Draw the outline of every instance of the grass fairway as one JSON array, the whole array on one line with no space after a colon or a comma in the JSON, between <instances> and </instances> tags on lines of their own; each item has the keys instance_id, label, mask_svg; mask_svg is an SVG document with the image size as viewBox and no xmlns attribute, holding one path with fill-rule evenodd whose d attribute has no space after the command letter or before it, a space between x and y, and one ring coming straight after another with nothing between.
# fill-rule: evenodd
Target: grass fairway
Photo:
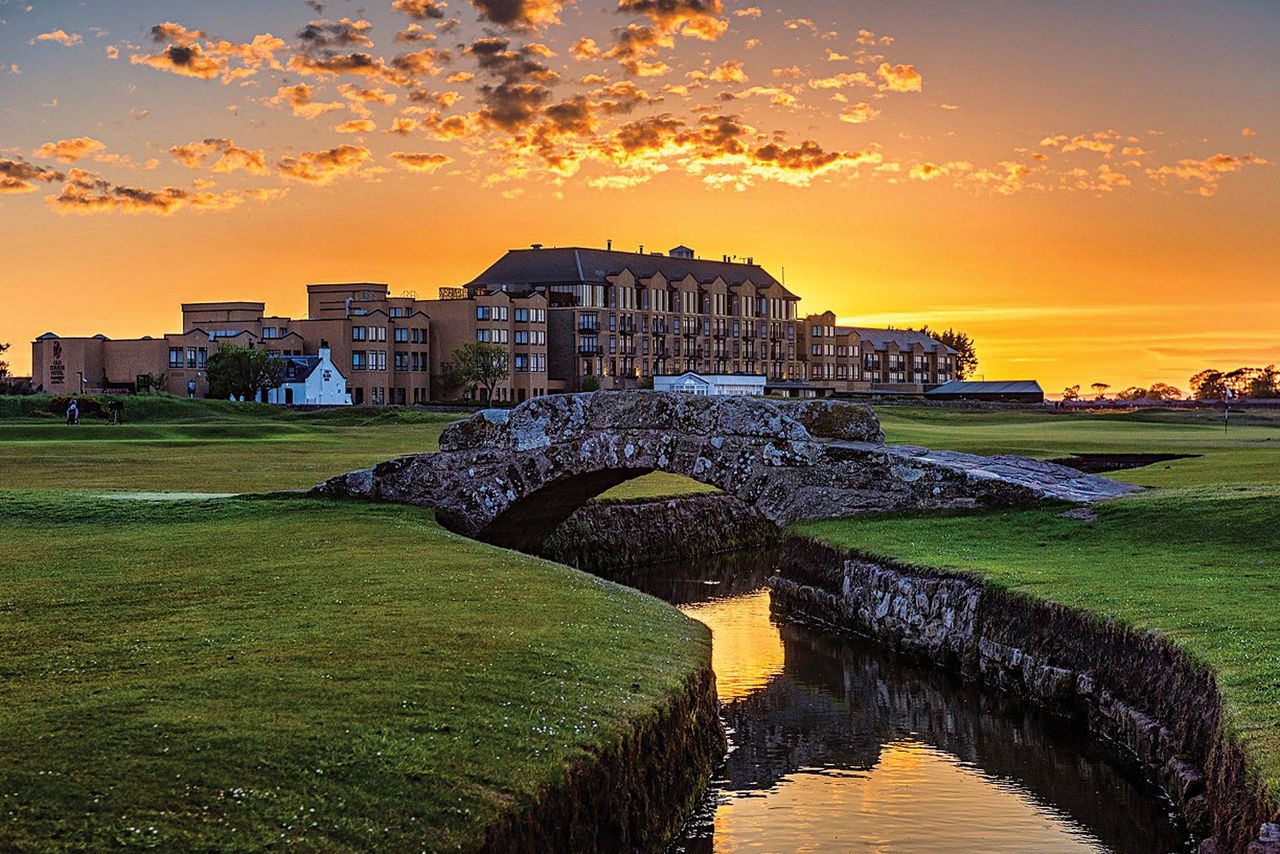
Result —
<instances>
[{"instance_id":1,"label":"grass fairway","mask_svg":"<svg viewBox=\"0 0 1280 854\"><path fill-rule=\"evenodd\" d=\"M1155 488L1148 492L1098 506L1096 522L1061 517L1061 508L1026 511L824 521L797 526L797 532L867 554L922 565L971 571L1000 586L1079 608L1167 636L1214 669L1225 698L1230 734L1240 740L1260 777L1273 793L1280 792L1280 420L1252 416L1223 435L1222 425L1185 413L1061 417L1018 413L985 413L887 408L879 412L890 440L985 453L1021 453L1054 458L1077 452L1163 452L1203 454L1200 459L1175 461L1117 473L1119 479Z\"/></svg>"},{"instance_id":2,"label":"grass fairway","mask_svg":"<svg viewBox=\"0 0 1280 854\"><path fill-rule=\"evenodd\" d=\"M558 566L455 537L414 507L307 500L136 501L60 493L0 491L0 647L0 850L148 847L164 850L261 850L298 842L323 850L439 850L470 842L498 814L528 804L538 789L558 779L568 763L617 735L710 655L707 630L657 601ZM159 453L148 460L153 468L167 465Z\"/></svg>"},{"instance_id":3,"label":"grass fairway","mask_svg":"<svg viewBox=\"0 0 1280 854\"><path fill-rule=\"evenodd\" d=\"M935 408L881 407L876 410L889 443L912 444L988 455L1009 453L1041 458L1057 458L1079 453L1123 453L1127 452L1192 454L1201 456L1118 473L1116 479L1151 487L1178 487L1225 484L1280 485L1280 413L1235 414L1228 430L1224 431L1221 414L1178 411L1147 411L1132 413L1056 414L1033 411L974 412Z\"/></svg>"},{"instance_id":4,"label":"grass fairway","mask_svg":"<svg viewBox=\"0 0 1280 854\"><path fill-rule=\"evenodd\" d=\"M442 428L459 416L409 411L357 409L296 413L269 406L212 401L145 398L128 402L125 424L115 426L91 418L72 428L56 420L22 417L11 405L9 418L0 418L0 489L88 489L100 491L262 492L310 487L331 476L405 454L436 450Z\"/></svg>"}]
</instances>

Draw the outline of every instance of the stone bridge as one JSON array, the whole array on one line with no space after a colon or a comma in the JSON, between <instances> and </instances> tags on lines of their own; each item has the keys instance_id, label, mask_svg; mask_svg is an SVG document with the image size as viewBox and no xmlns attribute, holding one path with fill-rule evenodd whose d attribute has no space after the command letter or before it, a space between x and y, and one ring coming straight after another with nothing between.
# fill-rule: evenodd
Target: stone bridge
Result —
<instances>
[{"instance_id":1,"label":"stone bridge","mask_svg":"<svg viewBox=\"0 0 1280 854\"><path fill-rule=\"evenodd\" d=\"M1055 464L1010 456L988 457L886 444L877 418L868 405L822 400L788 402L746 397L707 397L655 392L597 392L539 397L510 410L487 410L445 428L438 452L404 457L331 479L314 490L315 494L374 498L430 507L447 528L491 542L531 550L584 503L617 484L655 470L678 474L715 487L752 505L775 525L878 511L1015 506L1053 499L1082 503L1123 494L1135 488Z\"/></svg>"}]
</instances>

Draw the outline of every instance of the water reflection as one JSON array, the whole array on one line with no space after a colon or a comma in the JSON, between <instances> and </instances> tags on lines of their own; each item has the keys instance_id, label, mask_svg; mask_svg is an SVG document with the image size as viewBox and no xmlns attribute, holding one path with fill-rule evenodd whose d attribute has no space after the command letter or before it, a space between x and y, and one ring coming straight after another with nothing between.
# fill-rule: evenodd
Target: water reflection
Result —
<instances>
[{"instance_id":1,"label":"water reflection","mask_svg":"<svg viewBox=\"0 0 1280 854\"><path fill-rule=\"evenodd\" d=\"M771 618L765 581L774 564L773 555L743 555L632 571L617 579L662 597L711 627L714 636L713 657L731 750L711 795L675 850L688 852L797 851L1134 852L1186 851L1189 845L1164 802L1133 770L1116 763L1077 726L998 695L983 692L947 674L893 657L877 646Z\"/></svg>"}]
</instances>

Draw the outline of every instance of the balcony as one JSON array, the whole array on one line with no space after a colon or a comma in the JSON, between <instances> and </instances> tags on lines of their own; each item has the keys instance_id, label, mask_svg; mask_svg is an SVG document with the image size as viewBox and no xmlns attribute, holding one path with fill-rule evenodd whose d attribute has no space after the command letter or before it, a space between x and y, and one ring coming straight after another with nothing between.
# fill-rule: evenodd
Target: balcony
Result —
<instances>
[{"instance_id":1,"label":"balcony","mask_svg":"<svg viewBox=\"0 0 1280 854\"><path fill-rule=\"evenodd\" d=\"M578 330L580 333L591 334L597 334L599 331L598 323L593 321L580 321L578 325Z\"/></svg>"},{"instance_id":2,"label":"balcony","mask_svg":"<svg viewBox=\"0 0 1280 854\"><path fill-rule=\"evenodd\" d=\"M580 345L578 348L578 354L582 356L599 356L602 352L598 345Z\"/></svg>"}]
</instances>

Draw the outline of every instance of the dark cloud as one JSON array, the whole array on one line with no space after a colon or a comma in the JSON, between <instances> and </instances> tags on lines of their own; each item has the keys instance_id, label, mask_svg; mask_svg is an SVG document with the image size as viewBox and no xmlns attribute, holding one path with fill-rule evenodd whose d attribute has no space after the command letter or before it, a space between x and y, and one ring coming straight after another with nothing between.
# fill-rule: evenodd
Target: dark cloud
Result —
<instances>
[{"instance_id":1,"label":"dark cloud","mask_svg":"<svg viewBox=\"0 0 1280 854\"><path fill-rule=\"evenodd\" d=\"M527 29L559 22L559 13L568 0L471 0L472 4L485 20L500 26L517 29Z\"/></svg>"},{"instance_id":2,"label":"dark cloud","mask_svg":"<svg viewBox=\"0 0 1280 854\"><path fill-rule=\"evenodd\" d=\"M337 21L329 20L310 21L298 34L304 49L311 53L325 52L354 47L371 47L373 43L368 34L372 27L369 21L361 19L355 21L345 17Z\"/></svg>"},{"instance_id":3,"label":"dark cloud","mask_svg":"<svg viewBox=\"0 0 1280 854\"><path fill-rule=\"evenodd\" d=\"M482 103L480 118L509 132L513 132L528 125L551 97L551 91L545 84L557 82L559 75L538 59L538 49L527 46L512 50L507 39L490 37L476 40L466 49L466 53L474 58L481 73L494 81L478 87Z\"/></svg>"},{"instance_id":4,"label":"dark cloud","mask_svg":"<svg viewBox=\"0 0 1280 854\"><path fill-rule=\"evenodd\" d=\"M446 4L437 0L394 0L391 7L415 20L438 19L443 19L445 12Z\"/></svg>"},{"instance_id":5,"label":"dark cloud","mask_svg":"<svg viewBox=\"0 0 1280 854\"><path fill-rule=\"evenodd\" d=\"M0 158L0 194L29 192L36 189L35 181L52 182L65 179L64 173L51 168L31 164L20 158L12 159Z\"/></svg>"},{"instance_id":6,"label":"dark cloud","mask_svg":"<svg viewBox=\"0 0 1280 854\"><path fill-rule=\"evenodd\" d=\"M229 190L217 193L206 190L189 190L173 187L166 187L155 190L115 184L74 167L68 174L60 192L46 197L46 206L60 214L73 213L85 215L104 212L171 214L185 207L200 210L228 210L250 199L267 200L280 196L282 191L273 189Z\"/></svg>"}]
</instances>

